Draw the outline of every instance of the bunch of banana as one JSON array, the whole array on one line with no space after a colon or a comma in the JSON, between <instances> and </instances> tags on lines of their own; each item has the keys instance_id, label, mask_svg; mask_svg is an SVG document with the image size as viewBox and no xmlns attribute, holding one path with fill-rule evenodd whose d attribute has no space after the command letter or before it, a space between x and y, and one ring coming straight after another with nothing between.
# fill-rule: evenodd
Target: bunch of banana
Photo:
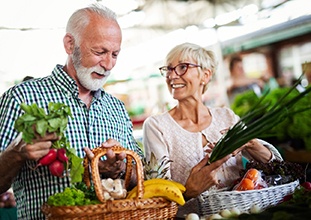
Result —
<instances>
[{"instance_id":1,"label":"bunch of banana","mask_svg":"<svg viewBox=\"0 0 311 220\"><path fill-rule=\"evenodd\" d=\"M153 179L145 180L143 186L144 184L144 194L143 198L163 197L168 200L175 202L180 205L184 205L185 201L183 195L183 191L184 193L186 189L184 185L175 181L160 178L157 178ZM137 197L137 186L136 186L129 192L126 198L128 199L132 199Z\"/></svg>"}]
</instances>

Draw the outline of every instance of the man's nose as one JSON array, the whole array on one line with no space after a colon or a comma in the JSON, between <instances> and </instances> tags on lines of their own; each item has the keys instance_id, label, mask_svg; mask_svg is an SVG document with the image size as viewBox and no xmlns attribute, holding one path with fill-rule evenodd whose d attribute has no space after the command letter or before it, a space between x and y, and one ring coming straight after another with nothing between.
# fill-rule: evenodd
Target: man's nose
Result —
<instances>
[{"instance_id":1,"label":"man's nose","mask_svg":"<svg viewBox=\"0 0 311 220\"><path fill-rule=\"evenodd\" d=\"M100 66L104 68L107 72L107 70L109 71L115 66L116 60L111 57L112 56L107 55L103 57L100 62Z\"/></svg>"}]
</instances>

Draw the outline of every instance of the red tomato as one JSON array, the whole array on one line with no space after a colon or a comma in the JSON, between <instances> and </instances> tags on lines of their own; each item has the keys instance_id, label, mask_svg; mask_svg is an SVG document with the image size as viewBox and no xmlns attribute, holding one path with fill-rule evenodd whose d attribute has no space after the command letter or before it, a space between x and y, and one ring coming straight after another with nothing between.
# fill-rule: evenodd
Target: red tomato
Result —
<instances>
[{"instance_id":1,"label":"red tomato","mask_svg":"<svg viewBox=\"0 0 311 220\"><path fill-rule=\"evenodd\" d=\"M253 181L253 182L257 181L260 175L259 171L256 169L252 168L248 170L245 175L245 178L247 178Z\"/></svg>"},{"instance_id":2,"label":"red tomato","mask_svg":"<svg viewBox=\"0 0 311 220\"><path fill-rule=\"evenodd\" d=\"M253 190L254 188L254 184L252 180L247 178L243 178L237 187L236 190L241 191L249 190Z\"/></svg>"}]
</instances>

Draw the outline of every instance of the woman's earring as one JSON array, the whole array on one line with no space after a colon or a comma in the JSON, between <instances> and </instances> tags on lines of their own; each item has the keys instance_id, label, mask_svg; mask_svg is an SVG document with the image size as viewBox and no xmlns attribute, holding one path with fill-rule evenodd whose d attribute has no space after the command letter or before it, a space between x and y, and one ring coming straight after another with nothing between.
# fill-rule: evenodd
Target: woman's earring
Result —
<instances>
[{"instance_id":1,"label":"woman's earring","mask_svg":"<svg viewBox=\"0 0 311 220\"><path fill-rule=\"evenodd\" d=\"M206 82L202 82L202 85L206 84L204 83Z\"/></svg>"}]
</instances>

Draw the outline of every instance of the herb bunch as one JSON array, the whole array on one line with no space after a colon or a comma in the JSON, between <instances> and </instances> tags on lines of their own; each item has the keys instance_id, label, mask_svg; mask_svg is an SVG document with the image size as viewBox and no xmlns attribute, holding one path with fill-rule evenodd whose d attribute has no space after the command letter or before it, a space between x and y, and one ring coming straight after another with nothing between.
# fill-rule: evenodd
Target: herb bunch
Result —
<instances>
[{"instance_id":1,"label":"herb bunch","mask_svg":"<svg viewBox=\"0 0 311 220\"><path fill-rule=\"evenodd\" d=\"M22 138L26 143L31 144L37 135L43 137L48 133L54 132L61 138L58 140L53 142L52 148L57 149L65 149L68 160L69 166L66 167L67 173L70 168L70 176L73 183L82 181L82 176L84 169L82 163L83 159L77 156L75 149L70 146L70 144L64 134L68 123L68 117L72 117L71 111L69 107L62 103L56 103L50 102L48 105L48 115L43 108L41 108L35 103L28 105L23 102L20 106L24 113L15 122L14 126L17 131L22 132Z\"/></svg>"},{"instance_id":2,"label":"herb bunch","mask_svg":"<svg viewBox=\"0 0 311 220\"><path fill-rule=\"evenodd\" d=\"M268 93L266 93L261 97L256 105L247 113L233 126L228 130L216 144L210 156L209 163L214 162L230 154L240 147L245 144L249 141L260 136L264 136L273 127L281 122L290 115L305 111L311 109L311 106L306 106L300 109L293 111L292 108L296 102L297 102L301 99L307 94L311 91L311 87L306 88L305 90L292 98L288 100L284 100L300 83L302 79L303 73L297 81L279 101L274 105L270 108L269 102L266 104L259 107L259 105L264 99Z\"/></svg>"}]
</instances>

